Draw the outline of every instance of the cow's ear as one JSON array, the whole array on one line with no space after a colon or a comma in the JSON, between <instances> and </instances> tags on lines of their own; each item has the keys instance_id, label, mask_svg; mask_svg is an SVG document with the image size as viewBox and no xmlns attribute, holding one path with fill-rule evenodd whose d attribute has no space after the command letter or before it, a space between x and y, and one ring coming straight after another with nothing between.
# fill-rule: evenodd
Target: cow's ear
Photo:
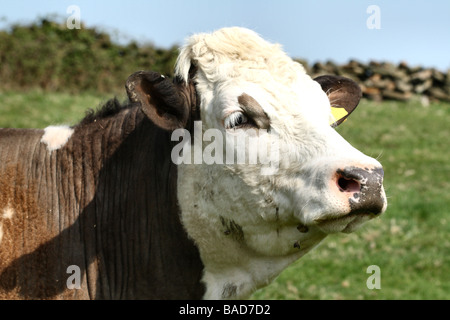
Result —
<instances>
[{"instance_id":1,"label":"cow's ear","mask_svg":"<svg viewBox=\"0 0 450 320\"><path fill-rule=\"evenodd\" d=\"M357 106L362 96L362 92L358 84L352 80L346 77L330 75L324 75L313 79L320 84L323 90L327 95L330 101L332 114L334 117L334 122L330 123L331 127L335 127L345 121L350 114Z\"/></svg>"},{"instance_id":2,"label":"cow's ear","mask_svg":"<svg viewBox=\"0 0 450 320\"><path fill-rule=\"evenodd\" d=\"M156 72L138 71L133 74L127 79L126 88L128 96L131 102L136 102L140 103L143 111L147 116L151 120L160 127L166 130L173 130L179 128L185 128L188 122L190 114L190 102L186 100L186 95L181 92L181 84L176 84L171 80Z\"/></svg>"}]
</instances>

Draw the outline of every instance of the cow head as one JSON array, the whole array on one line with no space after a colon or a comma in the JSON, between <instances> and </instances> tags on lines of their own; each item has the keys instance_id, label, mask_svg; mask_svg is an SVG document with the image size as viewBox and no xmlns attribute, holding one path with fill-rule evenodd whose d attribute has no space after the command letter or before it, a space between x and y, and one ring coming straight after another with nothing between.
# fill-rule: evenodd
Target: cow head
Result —
<instances>
[{"instance_id":1,"label":"cow head","mask_svg":"<svg viewBox=\"0 0 450 320\"><path fill-rule=\"evenodd\" d=\"M183 146L183 158L178 167L178 198L182 213L181 219L187 231L199 248L205 267L204 281L207 286L206 298L244 297L259 287L265 285L284 268L310 250L329 233L353 231L363 223L383 213L387 205L383 187L383 170L379 162L355 149L332 128L345 120L357 105L361 96L359 86L350 79L333 76L322 76L313 80L305 72L302 66L287 56L278 45L266 42L253 32L242 28L225 28L210 34L193 35L181 50L176 67L177 78L173 82L155 73L137 73L130 77L127 86L130 99L141 102L144 111L154 123L167 130L189 128L190 138ZM199 123L188 125L197 105L199 109ZM258 158L263 152L267 161L259 163ZM245 150L244 160L239 161L239 153ZM226 153L234 151L231 159ZM239 137L243 138L240 144L236 142Z\"/></svg>"}]
</instances>

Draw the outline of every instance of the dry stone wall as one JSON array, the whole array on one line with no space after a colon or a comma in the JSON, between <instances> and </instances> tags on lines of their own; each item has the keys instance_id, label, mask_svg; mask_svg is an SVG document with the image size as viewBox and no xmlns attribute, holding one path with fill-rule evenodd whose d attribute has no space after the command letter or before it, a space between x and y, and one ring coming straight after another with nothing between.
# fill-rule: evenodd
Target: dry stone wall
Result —
<instances>
[{"instance_id":1,"label":"dry stone wall","mask_svg":"<svg viewBox=\"0 0 450 320\"><path fill-rule=\"evenodd\" d=\"M397 100L406 101L414 97L420 96L424 101L445 101L450 102L450 69L445 72L432 68L416 67L410 67L407 63L403 62L397 65L386 62L378 62L372 61L368 63L363 63L358 61L352 60L345 64L339 65L330 61L323 63L318 62L309 67L305 61L297 60L304 65L308 73L313 77L325 74L332 74L345 76L351 78L359 83L362 89L364 97L373 100Z\"/></svg>"}]
</instances>

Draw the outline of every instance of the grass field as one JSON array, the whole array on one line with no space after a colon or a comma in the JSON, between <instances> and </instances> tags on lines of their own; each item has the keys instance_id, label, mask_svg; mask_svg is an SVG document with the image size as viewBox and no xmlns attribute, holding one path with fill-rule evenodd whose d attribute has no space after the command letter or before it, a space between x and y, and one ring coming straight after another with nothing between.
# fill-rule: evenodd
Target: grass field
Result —
<instances>
[{"instance_id":1,"label":"grass field","mask_svg":"<svg viewBox=\"0 0 450 320\"><path fill-rule=\"evenodd\" d=\"M252 299L450 299L450 150L449 146L450 132L450 103L433 103L426 108L416 101L406 103L390 102L377 103L363 100L352 116L337 129L351 144L365 153L376 158L383 164L385 172L385 185L389 205L386 213L352 234L338 234L330 236L315 249L283 272L274 283L254 294ZM87 108L95 108L113 95L83 94L75 96L62 93L46 94L36 91L28 93L18 93L12 92L0 93L0 127L28 127L43 128L50 124L73 124L82 118ZM366 272L369 265L377 265L381 272L381 289L368 289L366 282L371 274ZM119 100L126 98L119 95Z\"/></svg>"}]
</instances>

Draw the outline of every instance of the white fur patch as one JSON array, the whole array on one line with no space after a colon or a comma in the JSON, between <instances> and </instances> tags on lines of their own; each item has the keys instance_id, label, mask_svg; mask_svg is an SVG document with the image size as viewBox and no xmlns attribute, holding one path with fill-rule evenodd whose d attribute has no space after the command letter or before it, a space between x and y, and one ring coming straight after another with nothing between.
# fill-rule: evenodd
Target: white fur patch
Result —
<instances>
[{"instance_id":1,"label":"white fur patch","mask_svg":"<svg viewBox=\"0 0 450 320\"><path fill-rule=\"evenodd\" d=\"M14 210L10 207L9 206L5 208L4 207L2 217L5 219L12 219L12 218L14 214Z\"/></svg>"},{"instance_id":2,"label":"white fur patch","mask_svg":"<svg viewBox=\"0 0 450 320\"><path fill-rule=\"evenodd\" d=\"M44 133L41 139L41 142L47 145L47 149L51 152L59 149L63 147L68 141L73 134L74 130L68 126L50 126L44 129Z\"/></svg>"},{"instance_id":3,"label":"white fur patch","mask_svg":"<svg viewBox=\"0 0 450 320\"><path fill-rule=\"evenodd\" d=\"M4 220L8 219L8 220L12 219L12 218L14 214L14 210L8 205L7 207L3 208L4 209L0 211L0 244L1 244L4 233L3 229L3 225L1 221Z\"/></svg>"}]
</instances>

